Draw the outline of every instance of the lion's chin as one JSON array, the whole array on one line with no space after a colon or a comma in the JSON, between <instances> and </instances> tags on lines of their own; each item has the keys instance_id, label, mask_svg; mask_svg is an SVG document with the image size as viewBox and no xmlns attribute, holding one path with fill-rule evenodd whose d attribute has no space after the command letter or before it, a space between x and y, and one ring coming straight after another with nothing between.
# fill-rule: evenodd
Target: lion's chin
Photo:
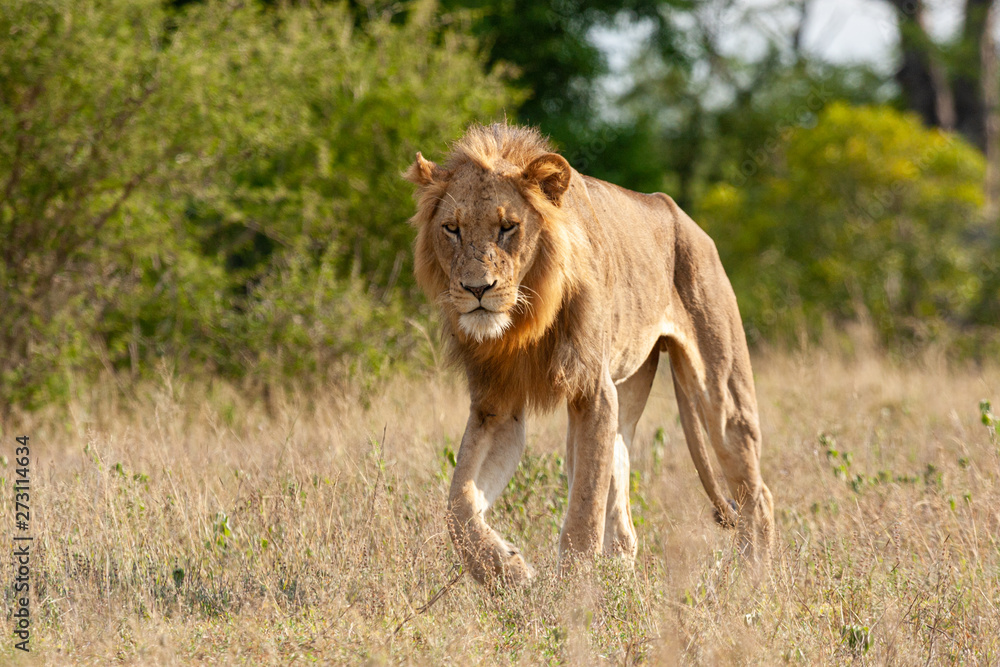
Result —
<instances>
[{"instance_id":1,"label":"lion's chin","mask_svg":"<svg viewBox=\"0 0 1000 667\"><path fill-rule=\"evenodd\" d=\"M459 316L459 325L463 332L478 343L488 340L500 338L512 323L511 317L506 313L490 311L480 309Z\"/></svg>"}]
</instances>

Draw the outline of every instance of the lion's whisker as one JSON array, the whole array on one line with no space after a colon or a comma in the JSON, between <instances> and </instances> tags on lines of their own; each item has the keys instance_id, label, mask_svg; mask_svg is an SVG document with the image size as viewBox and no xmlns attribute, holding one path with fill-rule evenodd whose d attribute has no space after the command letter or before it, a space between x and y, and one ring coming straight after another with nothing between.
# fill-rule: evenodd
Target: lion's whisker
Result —
<instances>
[{"instance_id":1,"label":"lion's whisker","mask_svg":"<svg viewBox=\"0 0 1000 667\"><path fill-rule=\"evenodd\" d=\"M516 294L515 305L519 312L526 313L534 316L534 305L531 299L521 291L519 286ZM525 288L532 292L534 291L529 288Z\"/></svg>"},{"instance_id":2,"label":"lion's whisker","mask_svg":"<svg viewBox=\"0 0 1000 667\"><path fill-rule=\"evenodd\" d=\"M526 285L522 284L521 283L518 287L519 290L524 290L537 297L539 297L540 296L537 291Z\"/></svg>"},{"instance_id":3,"label":"lion's whisker","mask_svg":"<svg viewBox=\"0 0 1000 667\"><path fill-rule=\"evenodd\" d=\"M449 305L450 299L450 290L447 288L440 292L434 300L441 307L445 308Z\"/></svg>"}]
</instances>

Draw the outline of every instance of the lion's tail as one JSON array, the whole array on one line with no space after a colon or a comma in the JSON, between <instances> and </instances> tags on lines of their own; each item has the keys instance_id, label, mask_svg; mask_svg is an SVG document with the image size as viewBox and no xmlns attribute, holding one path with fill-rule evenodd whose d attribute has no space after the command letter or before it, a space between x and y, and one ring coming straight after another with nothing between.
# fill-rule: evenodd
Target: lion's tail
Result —
<instances>
[{"instance_id":1,"label":"lion's tail","mask_svg":"<svg viewBox=\"0 0 1000 667\"><path fill-rule=\"evenodd\" d=\"M694 398L690 393L692 388L685 387L678 376L678 370L687 376L691 376L690 360L686 357L686 353L676 341L668 340L667 345L670 357L672 374L681 422L690 453L704 488L715 509L715 519L721 525L727 528L736 527L738 516L735 501L726 498L722 492L716 478L709 458L704 435L697 416Z\"/></svg>"}]
</instances>

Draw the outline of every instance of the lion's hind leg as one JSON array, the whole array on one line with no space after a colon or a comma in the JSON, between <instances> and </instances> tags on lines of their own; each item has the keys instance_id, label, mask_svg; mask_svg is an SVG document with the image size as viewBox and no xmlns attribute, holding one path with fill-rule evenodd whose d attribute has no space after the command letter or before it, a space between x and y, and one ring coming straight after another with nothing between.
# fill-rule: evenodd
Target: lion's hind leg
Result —
<instances>
[{"instance_id":1,"label":"lion's hind leg","mask_svg":"<svg viewBox=\"0 0 1000 667\"><path fill-rule=\"evenodd\" d=\"M773 540L773 501L760 473L761 437L749 359L745 351L728 358L725 354L715 355L711 363L705 363L698 349L672 338L668 343L681 419L689 447L701 480L715 507L717 519L724 525L737 527L740 549L750 560L761 560L769 555ZM704 428L735 501L724 498L715 479L700 426Z\"/></svg>"},{"instance_id":2,"label":"lion's hind leg","mask_svg":"<svg viewBox=\"0 0 1000 667\"><path fill-rule=\"evenodd\" d=\"M656 372L660 347L656 346L641 367L630 377L616 387L618 398L618 431L615 442L614 460L607 504L603 545L603 552L607 555L618 555L634 559L637 546L637 538L631 515L629 499L630 485L630 466L629 455L637 423L644 410Z\"/></svg>"},{"instance_id":3,"label":"lion's hind leg","mask_svg":"<svg viewBox=\"0 0 1000 667\"><path fill-rule=\"evenodd\" d=\"M773 500L770 492L763 480L760 471L761 435L755 397L751 379L749 384L743 379L741 371L735 368L718 402L725 407L723 420L716 420L723 432L713 436L713 443L718 442L715 446L723 473L736 500L740 516L738 525L740 545L746 556L752 560L762 560L771 554L774 540ZM749 376L749 361L744 368Z\"/></svg>"},{"instance_id":4,"label":"lion's hind leg","mask_svg":"<svg viewBox=\"0 0 1000 667\"><path fill-rule=\"evenodd\" d=\"M700 480L714 508L716 522L727 528L735 527L738 520L738 508L735 501L724 496L714 474L699 414L698 400L704 393L699 372L689 354L676 340L666 339L666 346L670 356L672 377L679 411L679 416L687 445Z\"/></svg>"}]
</instances>

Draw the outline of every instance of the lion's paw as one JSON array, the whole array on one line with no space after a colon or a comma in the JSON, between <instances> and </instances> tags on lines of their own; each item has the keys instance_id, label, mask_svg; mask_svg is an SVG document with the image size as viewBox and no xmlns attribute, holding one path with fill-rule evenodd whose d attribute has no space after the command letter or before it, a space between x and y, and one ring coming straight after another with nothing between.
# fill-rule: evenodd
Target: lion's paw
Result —
<instances>
[{"instance_id":1,"label":"lion's paw","mask_svg":"<svg viewBox=\"0 0 1000 667\"><path fill-rule=\"evenodd\" d=\"M508 584L521 585L528 583L536 574L535 570L524 558L518 550L512 548L503 566L503 578Z\"/></svg>"}]
</instances>

